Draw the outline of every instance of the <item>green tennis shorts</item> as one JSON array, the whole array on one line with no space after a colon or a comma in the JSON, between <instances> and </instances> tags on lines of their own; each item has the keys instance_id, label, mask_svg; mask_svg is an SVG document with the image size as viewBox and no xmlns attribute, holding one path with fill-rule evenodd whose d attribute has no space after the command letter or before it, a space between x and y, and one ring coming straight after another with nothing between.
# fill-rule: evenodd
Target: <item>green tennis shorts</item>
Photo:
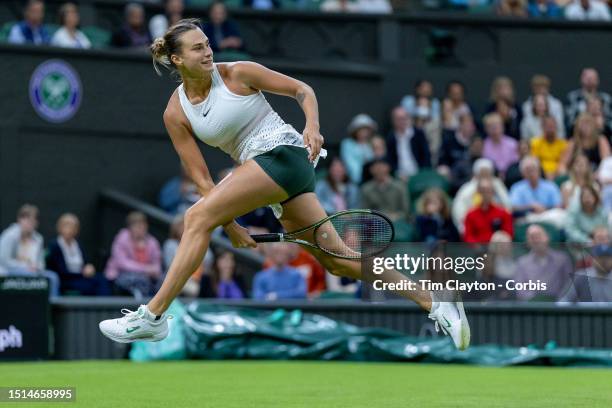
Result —
<instances>
[{"instance_id":1,"label":"green tennis shorts","mask_svg":"<svg viewBox=\"0 0 612 408\"><path fill-rule=\"evenodd\" d=\"M269 151L254 157L254 159L263 170L281 187L286 191L289 197L287 201L303 193L314 192L315 182L315 173L314 168L308 157L308 151L303 147L287 145L280 145Z\"/></svg>"}]
</instances>

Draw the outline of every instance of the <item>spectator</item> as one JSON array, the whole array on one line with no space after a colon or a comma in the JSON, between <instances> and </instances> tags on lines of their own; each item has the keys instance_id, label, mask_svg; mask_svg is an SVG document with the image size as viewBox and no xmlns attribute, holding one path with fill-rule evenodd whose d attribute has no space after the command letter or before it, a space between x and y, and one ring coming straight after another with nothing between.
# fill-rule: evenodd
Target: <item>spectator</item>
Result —
<instances>
[{"instance_id":1,"label":"spectator","mask_svg":"<svg viewBox=\"0 0 612 408\"><path fill-rule=\"evenodd\" d=\"M269 256L273 266L258 272L255 276L253 283L253 298L260 300L297 299L305 299L307 294L305 281L298 269L289 266L289 262L291 257L291 249L286 243L275 243L269 245Z\"/></svg>"},{"instance_id":2,"label":"spectator","mask_svg":"<svg viewBox=\"0 0 612 408\"><path fill-rule=\"evenodd\" d=\"M442 137L442 143L437 171L449 179L451 184L451 190L456 191L470 179L473 164L482 154L482 140L476 129L472 115L463 115L460 120L459 128L456 130L444 129Z\"/></svg>"},{"instance_id":3,"label":"spectator","mask_svg":"<svg viewBox=\"0 0 612 408\"><path fill-rule=\"evenodd\" d=\"M531 154L539 160L543 169L546 179L553 180L557 177L566 173L566 170L562 162L567 146L567 142L557 136L557 128L555 119L551 116L545 116L543 119L543 135L535 138L531 140Z\"/></svg>"},{"instance_id":4,"label":"spectator","mask_svg":"<svg viewBox=\"0 0 612 408\"><path fill-rule=\"evenodd\" d=\"M242 0L242 6L245 8L250 8L258 10L268 10L277 9L281 8L280 0Z\"/></svg>"},{"instance_id":5,"label":"spectator","mask_svg":"<svg viewBox=\"0 0 612 408\"><path fill-rule=\"evenodd\" d=\"M459 234L451 219L449 200L446 194L440 188L432 188L425 191L419 199L417 206L416 228L420 237L420 241L427 242L435 242L439 241L454 242L460 241Z\"/></svg>"},{"instance_id":6,"label":"spectator","mask_svg":"<svg viewBox=\"0 0 612 408\"><path fill-rule=\"evenodd\" d=\"M107 263L105 273L107 279L114 282L115 286L119 289L130 293L137 298L153 295L158 281L162 273L161 266L161 253L158 241L148 233L148 223L145 215L139 212L131 212L127 218L127 228L120 230L113 241L110 259Z\"/></svg>"},{"instance_id":7,"label":"spectator","mask_svg":"<svg viewBox=\"0 0 612 408\"><path fill-rule=\"evenodd\" d=\"M461 116L468 114L471 115L472 111L465 99L465 86L459 81L453 80L447 84L446 92L446 96L443 101L442 106L442 120L443 128L446 129L456 130L459 126Z\"/></svg>"},{"instance_id":8,"label":"spectator","mask_svg":"<svg viewBox=\"0 0 612 408\"><path fill-rule=\"evenodd\" d=\"M329 166L326 178L318 181L315 187L315 192L321 204L328 215L341 211L353 208L358 208L360 199L358 187L348 179L344 165L340 159L336 157L329 162Z\"/></svg>"},{"instance_id":9,"label":"spectator","mask_svg":"<svg viewBox=\"0 0 612 408\"><path fill-rule=\"evenodd\" d=\"M114 32L111 38L111 45L115 47L128 48L143 48L149 46L152 40L145 21L145 12L143 6L138 3L128 3L125 8L125 21L121 28Z\"/></svg>"},{"instance_id":10,"label":"spectator","mask_svg":"<svg viewBox=\"0 0 612 408\"><path fill-rule=\"evenodd\" d=\"M525 140L529 141L536 137L542 136L543 132L542 122L544 117L549 115L549 112L547 99L544 95L538 94L533 97L532 110L529 115L523 117L520 127L521 140Z\"/></svg>"},{"instance_id":11,"label":"spectator","mask_svg":"<svg viewBox=\"0 0 612 408\"><path fill-rule=\"evenodd\" d=\"M403 97L400 104L403 107L410 117L414 117L416 113L417 101L420 98L425 98L430 101L431 113L432 117L436 118L440 118L441 111L440 102L438 99L433 96L434 92L432 83L428 80L424 79L420 79L416 81L414 88L414 95L407 95ZM391 113L393 118L395 110Z\"/></svg>"},{"instance_id":12,"label":"spectator","mask_svg":"<svg viewBox=\"0 0 612 408\"><path fill-rule=\"evenodd\" d=\"M520 171L520 161L525 157L530 155L531 150L530 143L526 140L520 140L519 143L519 159L510 166L507 170L505 175L504 182L507 188L511 188L512 185L523 179ZM544 174L543 170L541 170L541 174Z\"/></svg>"},{"instance_id":13,"label":"spectator","mask_svg":"<svg viewBox=\"0 0 612 408\"><path fill-rule=\"evenodd\" d=\"M366 114L359 114L352 119L347 129L350 138L346 138L341 142L340 149L340 156L346 167L349 178L353 183L360 184L362 179L362 173L363 165L374 158L374 154L370 142L371 139L378 127L376 122L372 118Z\"/></svg>"},{"instance_id":14,"label":"spectator","mask_svg":"<svg viewBox=\"0 0 612 408\"><path fill-rule=\"evenodd\" d=\"M565 181L561 186L562 200L562 208L568 208L579 205L580 199L580 192L583 186L595 186L596 184L590 164L587 157L583 154L579 154L574 157L570 163L569 174L569 180Z\"/></svg>"},{"instance_id":15,"label":"spectator","mask_svg":"<svg viewBox=\"0 0 612 408\"><path fill-rule=\"evenodd\" d=\"M591 252L593 259L592 265L583 269L576 271L574 278L573 284L570 289L561 301L566 302L612 302L612 247L610 244L608 235L608 243L597 245L592 248Z\"/></svg>"},{"instance_id":16,"label":"spectator","mask_svg":"<svg viewBox=\"0 0 612 408\"><path fill-rule=\"evenodd\" d=\"M532 77L531 82L532 95L523 103L522 108L523 116L526 117L533 115L534 111L533 103L536 96L538 95L542 95L546 97L548 113L554 117L557 123L558 133L561 138L566 138L563 108L561 101L550 94L551 80L546 76L538 74ZM520 135L524 138L526 135Z\"/></svg>"},{"instance_id":17,"label":"spectator","mask_svg":"<svg viewBox=\"0 0 612 408\"><path fill-rule=\"evenodd\" d=\"M185 213L186 210L201 198L197 190L197 187L189 177L181 165L181 175L174 177L165 183L160 191L158 198L159 207L173 215Z\"/></svg>"},{"instance_id":18,"label":"spectator","mask_svg":"<svg viewBox=\"0 0 612 408\"><path fill-rule=\"evenodd\" d=\"M422 130L413 126L410 115L403 107L397 107L392 110L391 117L393 127L387 138L387 157L394 173L401 179L405 181L410 177L418 172L420 168L431 167L431 158L429 146L426 137Z\"/></svg>"},{"instance_id":19,"label":"spectator","mask_svg":"<svg viewBox=\"0 0 612 408\"><path fill-rule=\"evenodd\" d=\"M589 98L596 97L602 101L603 109L603 114L607 121L612 120L612 98L609 94L599 90L599 75L597 70L593 68L583 68L580 79L581 83L581 88L569 92L567 96L568 103L567 110L567 117L568 127L572 127L578 116L587 110L587 101Z\"/></svg>"},{"instance_id":20,"label":"spectator","mask_svg":"<svg viewBox=\"0 0 612 408\"><path fill-rule=\"evenodd\" d=\"M522 119L522 110L516 102L514 88L512 80L508 77L500 76L495 78L491 86L490 96L491 102L486 106L485 113L491 113L496 112L502 117L504 128L504 133L512 137L517 140L520 139L520 126Z\"/></svg>"},{"instance_id":21,"label":"spectator","mask_svg":"<svg viewBox=\"0 0 612 408\"><path fill-rule=\"evenodd\" d=\"M205 23L203 27L203 31L209 39L213 52L228 51L244 51L244 43L236 23L228 18L228 13L225 4L221 1L215 0L209 7L209 22Z\"/></svg>"},{"instance_id":22,"label":"spectator","mask_svg":"<svg viewBox=\"0 0 612 408\"><path fill-rule=\"evenodd\" d=\"M497 278L501 280L513 279L516 274L516 261L512 255L513 249L512 236L502 230L497 230L491 237L488 248L489 248L489 255L485 261L485 265L489 266L493 268L493 275Z\"/></svg>"},{"instance_id":23,"label":"spectator","mask_svg":"<svg viewBox=\"0 0 612 408\"><path fill-rule=\"evenodd\" d=\"M152 17L149 22L149 30L153 39L163 37L168 28L172 26L182 19L183 19L184 7L184 0L164 0L164 14L158 14Z\"/></svg>"},{"instance_id":24,"label":"spectator","mask_svg":"<svg viewBox=\"0 0 612 408\"><path fill-rule=\"evenodd\" d=\"M522 283L535 282L539 281L546 284L547 288L545 291L539 291L527 289L515 292L518 300L528 300L551 297L555 300L559 299L567 290L570 277L573 271L572 261L566 253L550 248L550 239L545 229L541 226L537 224L531 224L527 230L527 244L530 249L529 253L518 258L517 263L516 283Z\"/></svg>"},{"instance_id":25,"label":"spectator","mask_svg":"<svg viewBox=\"0 0 612 408\"><path fill-rule=\"evenodd\" d=\"M38 208L29 204L25 204L18 210L17 217L17 222L12 224L0 234L0 267L3 268L8 276L39 276L47 278L49 282L50 293L50 297L55 297L59 296L60 290L60 281L58 276L55 272L44 269L44 244L42 235L37 232L38 222Z\"/></svg>"},{"instance_id":26,"label":"spectator","mask_svg":"<svg viewBox=\"0 0 612 408\"><path fill-rule=\"evenodd\" d=\"M554 0L531 0L528 4L528 13L529 17L542 18L547 18L554 19L562 17L562 11L560 7L556 4Z\"/></svg>"},{"instance_id":27,"label":"spectator","mask_svg":"<svg viewBox=\"0 0 612 408\"><path fill-rule=\"evenodd\" d=\"M470 209L480 204L481 199L477 188L480 181L485 179L492 181L494 192L494 200L497 205L508 210L511 206L509 195L505 185L500 179L494 176L494 167L492 161L482 158L475 161L472 171L473 175L472 179L462 186L457 193L452 204L452 214L454 222L462 235L464 232L465 218Z\"/></svg>"},{"instance_id":28,"label":"spectator","mask_svg":"<svg viewBox=\"0 0 612 408\"><path fill-rule=\"evenodd\" d=\"M602 186L602 201L604 208L607 213L612 213L612 156L603 160L600 165L598 172L598 179Z\"/></svg>"},{"instance_id":29,"label":"spectator","mask_svg":"<svg viewBox=\"0 0 612 408\"><path fill-rule=\"evenodd\" d=\"M610 12L606 3L599 0L575 0L565 8L565 17L569 20L592 21L610 21L611 19Z\"/></svg>"},{"instance_id":30,"label":"spectator","mask_svg":"<svg viewBox=\"0 0 612 408\"><path fill-rule=\"evenodd\" d=\"M441 126L439 118L432 116L430 102L431 101L426 98L421 97L417 99L417 104L414 119L414 126L422 130L425 134L426 138L431 154L431 161L436 162L441 143Z\"/></svg>"},{"instance_id":31,"label":"spectator","mask_svg":"<svg viewBox=\"0 0 612 408\"><path fill-rule=\"evenodd\" d=\"M370 166L375 160L382 159L388 161L387 157L388 157L387 153L386 140L379 135L374 135L371 140L371 146L373 154L373 160L365 163L362 168L362 184L372 179L372 175L369 170Z\"/></svg>"},{"instance_id":32,"label":"spectator","mask_svg":"<svg viewBox=\"0 0 612 408\"><path fill-rule=\"evenodd\" d=\"M491 180L486 178L479 181L478 186L478 192L480 196L480 201L479 205L468 212L465 219L464 241L468 243L488 243L495 232L501 230L512 236L513 232L512 216L507 210L494 204L494 188Z\"/></svg>"},{"instance_id":33,"label":"spectator","mask_svg":"<svg viewBox=\"0 0 612 408\"><path fill-rule=\"evenodd\" d=\"M360 12L360 5L358 1L348 0L324 0L319 9L324 12L332 12L355 13Z\"/></svg>"},{"instance_id":34,"label":"spectator","mask_svg":"<svg viewBox=\"0 0 612 408\"><path fill-rule=\"evenodd\" d=\"M586 112L590 114L593 118L595 122L595 126L598 133L604 135L607 139L609 143L612 143L612 120L608 120L603 113L603 104L602 100L598 97L591 97L587 99L587 105Z\"/></svg>"},{"instance_id":35,"label":"spectator","mask_svg":"<svg viewBox=\"0 0 612 408\"><path fill-rule=\"evenodd\" d=\"M583 243L586 244L591 242L592 233L598 227L608 225L608 215L602 206L598 191L593 186L589 185L581 189L579 205L568 209L568 219L566 229L566 234L569 242Z\"/></svg>"},{"instance_id":36,"label":"spectator","mask_svg":"<svg viewBox=\"0 0 612 408\"><path fill-rule=\"evenodd\" d=\"M400 181L393 179L390 174L390 165L385 161L379 159L371 165L370 170L373 175L373 180L366 183L361 187L362 207L380 211L394 221L407 218L409 210L407 193L404 184Z\"/></svg>"},{"instance_id":37,"label":"spectator","mask_svg":"<svg viewBox=\"0 0 612 408\"><path fill-rule=\"evenodd\" d=\"M212 273L203 275L201 281L199 297L206 298L233 299L240 299L244 298L245 291L243 281L240 276L236 272L236 264L234 254L229 251L221 251L215 258L212 268Z\"/></svg>"},{"instance_id":38,"label":"spectator","mask_svg":"<svg viewBox=\"0 0 612 408\"><path fill-rule=\"evenodd\" d=\"M51 38L47 29L43 24L45 10L45 6L43 0L28 0L24 9L24 20L14 25L9 32L8 42L14 44L30 44L41 45L48 44Z\"/></svg>"},{"instance_id":39,"label":"spectator","mask_svg":"<svg viewBox=\"0 0 612 408\"><path fill-rule=\"evenodd\" d=\"M61 27L56 31L51 40L51 45L59 47L87 49L91 48L91 44L88 38L78 29L80 18L77 6L73 3L65 3L60 7L59 14L59 18Z\"/></svg>"},{"instance_id":40,"label":"spectator","mask_svg":"<svg viewBox=\"0 0 612 408\"><path fill-rule=\"evenodd\" d=\"M170 267L178 249L184 228L184 219L182 215L177 215L173 220L170 226L168 238L164 242L162 248L162 256L164 276ZM211 265L214 259L211 251L207 249L202 265L191 275L181 291L181 295L193 297L198 295L200 288L200 282L204 271L208 270L207 266Z\"/></svg>"},{"instance_id":41,"label":"spectator","mask_svg":"<svg viewBox=\"0 0 612 408\"><path fill-rule=\"evenodd\" d=\"M535 217L527 218L532 222L547 221L562 227L565 214L561 211L552 211L561 205L561 197L559 189L555 183L541 178L540 167L538 159L532 156L527 156L520 161L520 168L523 179L512 186L510 192L510 197L514 215L519 217L523 215L535 215Z\"/></svg>"},{"instance_id":42,"label":"spectator","mask_svg":"<svg viewBox=\"0 0 612 408\"><path fill-rule=\"evenodd\" d=\"M74 214L68 213L61 215L57 222L57 238L50 243L48 249L46 257L46 265L48 269L57 273L60 279L62 293L73 292L86 296L107 296L111 295L111 291L109 283L101 273L97 274L94 266L88 261L80 244L77 240L80 227L80 221Z\"/></svg>"},{"instance_id":43,"label":"spectator","mask_svg":"<svg viewBox=\"0 0 612 408\"><path fill-rule=\"evenodd\" d=\"M294 243L287 243L289 250L289 261L288 265L297 269L302 275L306 283L308 297L313 298L317 296L326 289L326 283L325 270L319 262L309 253L299 245ZM262 266L265 269L274 265L273 264L269 257L268 257Z\"/></svg>"},{"instance_id":44,"label":"spectator","mask_svg":"<svg viewBox=\"0 0 612 408\"><path fill-rule=\"evenodd\" d=\"M498 0L496 9L496 13L498 16L513 17L523 18L528 17L527 8L527 0Z\"/></svg>"},{"instance_id":45,"label":"spectator","mask_svg":"<svg viewBox=\"0 0 612 408\"><path fill-rule=\"evenodd\" d=\"M578 116L575 126L572 139L570 139L563 159L563 165L566 166L574 155L583 154L588 158L592 168L596 169L599 165L601 161L610 155L610 146L606 137L599 133L596 126L594 118L589 113L583 113Z\"/></svg>"},{"instance_id":46,"label":"spectator","mask_svg":"<svg viewBox=\"0 0 612 408\"><path fill-rule=\"evenodd\" d=\"M483 152L483 157L489 159L495 164L496 168L500 173L503 176L510 165L517 161L519 157L518 144L516 140L511 137L504 134L504 130L502 118L498 113L488 113L483 120L487 136L484 141Z\"/></svg>"}]
</instances>

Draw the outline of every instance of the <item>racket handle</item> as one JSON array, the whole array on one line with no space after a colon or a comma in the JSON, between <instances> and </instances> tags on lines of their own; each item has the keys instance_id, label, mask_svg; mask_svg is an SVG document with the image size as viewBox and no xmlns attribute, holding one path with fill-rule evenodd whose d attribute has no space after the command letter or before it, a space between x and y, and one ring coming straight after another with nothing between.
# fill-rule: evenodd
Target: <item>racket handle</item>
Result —
<instances>
[{"instance_id":1,"label":"racket handle","mask_svg":"<svg viewBox=\"0 0 612 408\"><path fill-rule=\"evenodd\" d=\"M251 239L252 237L255 242L263 243L264 242L279 242L283 241L283 238L281 233L270 233L268 234L261 234L251 235Z\"/></svg>"}]
</instances>

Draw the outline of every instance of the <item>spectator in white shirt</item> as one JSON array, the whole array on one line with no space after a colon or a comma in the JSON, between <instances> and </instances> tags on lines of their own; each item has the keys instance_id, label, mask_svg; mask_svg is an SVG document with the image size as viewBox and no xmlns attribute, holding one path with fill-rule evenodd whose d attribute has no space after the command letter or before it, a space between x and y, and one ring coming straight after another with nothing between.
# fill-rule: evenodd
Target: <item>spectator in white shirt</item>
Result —
<instances>
[{"instance_id":1,"label":"spectator in white shirt","mask_svg":"<svg viewBox=\"0 0 612 408\"><path fill-rule=\"evenodd\" d=\"M164 3L165 9L164 14L158 14L152 17L149 23L149 30L153 39L160 37L163 37L169 26L173 25L183 18L184 6L184 0L165 0Z\"/></svg>"},{"instance_id":2,"label":"spectator in white shirt","mask_svg":"<svg viewBox=\"0 0 612 408\"><path fill-rule=\"evenodd\" d=\"M610 12L607 4L599 0L575 0L565 8L565 17L570 20L593 21L610 21L611 19Z\"/></svg>"},{"instance_id":3,"label":"spectator in white shirt","mask_svg":"<svg viewBox=\"0 0 612 408\"><path fill-rule=\"evenodd\" d=\"M551 82L550 78L544 75L537 74L532 77L531 82L532 95L522 104L523 117L526 118L533 115L533 104L534 98L538 95L542 95L546 97L548 108L548 113L554 117L557 124L559 138L566 138L563 106L560 100L550 94Z\"/></svg>"},{"instance_id":4,"label":"spectator in white shirt","mask_svg":"<svg viewBox=\"0 0 612 408\"><path fill-rule=\"evenodd\" d=\"M54 34L51 40L51 45L59 47L70 48L75 48L86 49L91 48L91 42L78 28L80 18L77 6L73 3L64 3L59 10L59 18L61 26Z\"/></svg>"}]
</instances>

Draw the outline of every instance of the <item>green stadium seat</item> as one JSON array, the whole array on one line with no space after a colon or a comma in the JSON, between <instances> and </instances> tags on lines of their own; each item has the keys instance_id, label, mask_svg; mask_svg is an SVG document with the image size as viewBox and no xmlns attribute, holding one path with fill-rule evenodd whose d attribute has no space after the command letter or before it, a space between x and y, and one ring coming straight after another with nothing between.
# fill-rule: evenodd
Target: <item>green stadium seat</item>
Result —
<instances>
[{"instance_id":1,"label":"green stadium seat","mask_svg":"<svg viewBox=\"0 0 612 408\"><path fill-rule=\"evenodd\" d=\"M570 179L569 175L560 175L555 178L554 181L557 185L559 187L566 181Z\"/></svg>"},{"instance_id":2,"label":"green stadium seat","mask_svg":"<svg viewBox=\"0 0 612 408\"><path fill-rule=\"evenodd\" d=\"M242 61L247 60L245 61L251 60L251 56L245 52L235 51L219 51L215 53L215 60L221 62L225 62Z\"/></svg>"},{"instance_id":3,"label":"green stadium seat","mask_svg":"<svg viewBox=\"0 0 612 408\"><path fill-rule=\"evenodd\" d=\"M102 48L106 47L110 44L111 36L111 32L96 26L88 26L82 28L82 32L85 34L92 44L92 48Z\"/></svg>"},{"instance_id":4,"label":"green stadium seat","mask_svg":"<svg viewBox=\"0 0 612 408\"><path fill-rule=\"evenodd\" d=\"M529 226L533 224L537 224L542 226L545 229L549 236L551 243L562 242L563 238L562 232L558 228L553 225L549 223L543 222L536 223L515 223L514 228L514 242L519 242L521 243L526 242L526 232Z\"/></svg>"},{"instance_id":5,"label":"green stadium seat","mask_svg":"<svg viewBox=\"0 0 612 408\"><path fill-rule=\"evenodd\" d=\"M7 22L3 24L0 28L0 42L7 42L8 40L9 34L12 27L12 26L17 23L14 21L10 21L12 22Z\"/></svg>"},{"instance_id":6,"label":"green stadium seat","mask_svg":"<svg viewBox=\"0 0 612 408\"><path fill-rule=\"evenodd\" d=\"M408 184L408 192L413 208L420 195L428 189L438 187L448 194L449 190L449 183L447 179L432 169L425 169L420 171L409 179Z\"/></svg>"},{"instance_id":7,"label":"green stadium seat","mask_svg":"<svg viewBox=\"0 0 612 408\"><path fill-rule=\"evenodd\" d=\"M410 223L406 221L401 220L393 222L395 233L394 242L412 242L417 240L418 236L417 232L414 226Z\"/></svg>"}]
</instances>

